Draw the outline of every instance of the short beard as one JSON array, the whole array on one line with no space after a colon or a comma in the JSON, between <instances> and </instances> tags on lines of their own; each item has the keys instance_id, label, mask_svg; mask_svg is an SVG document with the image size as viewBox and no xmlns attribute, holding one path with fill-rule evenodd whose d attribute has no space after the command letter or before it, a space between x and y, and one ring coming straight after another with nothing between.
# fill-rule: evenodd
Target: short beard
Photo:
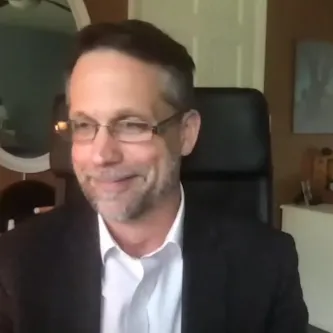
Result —
<instances>
[{"instance_id":1,"label":"short beard","mask_svg":"<svg viewBox=\"0 0 333 333\"><path fill-rule=\"evenodd\" d=\"M133 196L138 200L133 200L125 205L116 213L108 212L107 205L112 205L117 200L113 197L97 200L93 193L89 190L89 186L85 177L81 177L77 173L77 177L82 191L86 198L90 203L95 211L101 215L105 221L111 222L128 223L137 223L142 217L155 208L168 198L173 192L179 188L180 159L177 157L170 160L168 167L169 172L167 177L163 181L157 188L147 187L145 191ZM134 189L138 191L140 190Z\"/></svg>"}]
</instances>

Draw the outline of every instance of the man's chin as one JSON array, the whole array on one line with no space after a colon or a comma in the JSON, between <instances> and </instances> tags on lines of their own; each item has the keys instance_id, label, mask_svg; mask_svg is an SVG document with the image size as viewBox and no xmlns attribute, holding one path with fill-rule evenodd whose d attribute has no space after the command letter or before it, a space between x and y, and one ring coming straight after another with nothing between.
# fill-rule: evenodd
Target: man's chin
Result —
<instances>
[{"instance_id":1,"label":"man's chin","mask_svg":"<svg viewBox=\"0 0 333 333\"><path fill-rule=\"evenodd\" d=\"M121 223L128 224L132 223L135 219L130 213L122 211L123 212L118 211L120 212L111 211L113 212L102 210L103 209L99 210L99 213L102 217L105 222L110 223Z\"/></svg>"},{"instance_id":2,"label":"man's chin","mask_svg":"<svg viewBox=\"0 0 333 333\"><path fill-rule=\"evenodd\" d=\"M95 205L99 214L105 219L110 222L114 221L115 222L129 222L140 215L141 210L140 207L136 207L129 203L124 203L113 201L109 201L101 200Z\"/></svg>"}]
</instances>

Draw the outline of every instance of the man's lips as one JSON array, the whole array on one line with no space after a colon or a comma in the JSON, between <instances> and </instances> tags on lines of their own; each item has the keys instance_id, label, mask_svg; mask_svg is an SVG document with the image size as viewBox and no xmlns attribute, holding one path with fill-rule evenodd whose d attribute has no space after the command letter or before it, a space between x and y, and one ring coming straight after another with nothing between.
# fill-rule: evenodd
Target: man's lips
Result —
<instances>
[{"instance_id":1,"label":"man's lips","mask_svg":"<svg viewBox=\"0 0 333 333\"><path fill-rule=\"evenodd\" d=\"M127 176L125 177L112 179L108 178L93 178L91 181L94 187L99 188L106 190L113 191L119 191L127 189L132 181L137 177L135 176Z\"/></svg>"}]
</instances>

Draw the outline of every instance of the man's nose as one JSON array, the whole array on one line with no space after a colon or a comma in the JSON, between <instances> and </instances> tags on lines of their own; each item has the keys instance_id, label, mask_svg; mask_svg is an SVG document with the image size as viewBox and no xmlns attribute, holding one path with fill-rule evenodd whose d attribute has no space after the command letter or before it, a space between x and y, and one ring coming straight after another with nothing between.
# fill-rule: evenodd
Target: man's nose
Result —
<instances>
[{"instance_id":1,"label":"man's nose","mask_svg":"<svg viewBox=\"0 0 333 333\"><path fill-rule=\"evenodd\" d=\"M108 131L106 127L100 127L93 142L92 158L92 162L96 165L102 165L113 164L118 163L122 161L123 157L122 151L119 143Z\"/></svg>"}]
</instances>

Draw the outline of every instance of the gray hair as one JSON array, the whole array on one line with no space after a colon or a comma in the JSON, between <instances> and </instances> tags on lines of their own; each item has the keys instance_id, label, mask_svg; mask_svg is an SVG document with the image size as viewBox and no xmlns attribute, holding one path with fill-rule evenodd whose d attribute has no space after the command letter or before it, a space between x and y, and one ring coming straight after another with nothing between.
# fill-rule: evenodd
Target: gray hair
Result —
<instances>
[{"instance_id":1,"label":"gray hair","mask_svg":"<svg viewBox=\"0 0 333 333\"><path fill-rule=\"evenodd\" d=\"M115 50L161 68L163 73L162 77L163 89L162 93L165 100L174 108L179 111L188 111L193 107L194 95L193 73L195 69L195 65L192 58L187 51L185 47L173 39L168 35L150 23L138 20L128 20L118 23L102 23L89 25L81 30L78 34L74 56L67 71L66 80L66 89L69 86L71 74L79 58L85 54L99 49Z\"/></svg>"}]
</instances>

